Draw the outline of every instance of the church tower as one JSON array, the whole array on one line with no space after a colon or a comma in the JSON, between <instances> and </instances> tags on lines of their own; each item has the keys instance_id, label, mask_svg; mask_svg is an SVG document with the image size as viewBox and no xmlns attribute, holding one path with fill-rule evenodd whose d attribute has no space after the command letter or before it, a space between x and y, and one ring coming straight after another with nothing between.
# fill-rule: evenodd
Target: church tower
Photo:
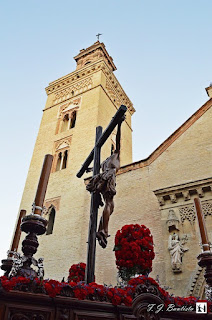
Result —
<instances>
[{"instance_id":1,"label":"church tower","mask_svg":"<svg viewBox=\"0 0 212 320\"><path fill-rule=\"evenodd\" d=\"M94 146L96 126L102 126L104 130L121 104L126 105L128 109L125 120L122 126L121 147L120 157L122 166L132 162L132 140L131 117L135 110L131 102L119 83L114 74L116 67L112 59L109 55L104 44L98 41L86 49L82 49L74 58L77 65L75 71L50 83L46 89L47 100L40 126L26 182L20 207L30 213L43 161L45 154L52 154L54 158L45 201L46 212L45 216L48 221L47 233L39 238L39 246L37 256L44 257L45 277L61 280L63 276L67 277L70 265L81 261L86 262L87 239L88 231L90 194L86 191L83 179L79 179L75 176L82 164ZM115 143L115 131L102 148L101 161L110 155ZM87 178L90 174L82 176Z\"/></svg>"}]
</instances>

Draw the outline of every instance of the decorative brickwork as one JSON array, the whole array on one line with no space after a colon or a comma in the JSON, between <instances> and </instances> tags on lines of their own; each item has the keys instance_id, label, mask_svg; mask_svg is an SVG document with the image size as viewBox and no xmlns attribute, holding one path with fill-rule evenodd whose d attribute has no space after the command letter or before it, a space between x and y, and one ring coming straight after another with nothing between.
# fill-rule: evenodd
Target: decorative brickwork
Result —
<instances>
[{"instance_id":1,"label":"decorative brickwork","mask_svg":"<svg viewBox=\"0 0 212 320\"><path fill-rule=\"evenodd\" d=\"M87 78L82 80L71 85L71 86L56 93L53 102L53 104L57 104L68 99L72 98L74 94L75 95L81 93L86 90L91 88L93 83L91 77L89 77Z\"/></svg>"},{"instance_id":2,"label":"decorative brickwork","mask_svg":"<svg viewBox=\"0 0 212 320\"><path fill-rule=\"evenodd\" d=\"M118 82L115 78L114 75L110 75L106 80L106 91L115 105L118 107L123 104L127 106L130 113L133 114L135 111L132 104L130 100L126 95Z\"/></svg>"}]
</instances>

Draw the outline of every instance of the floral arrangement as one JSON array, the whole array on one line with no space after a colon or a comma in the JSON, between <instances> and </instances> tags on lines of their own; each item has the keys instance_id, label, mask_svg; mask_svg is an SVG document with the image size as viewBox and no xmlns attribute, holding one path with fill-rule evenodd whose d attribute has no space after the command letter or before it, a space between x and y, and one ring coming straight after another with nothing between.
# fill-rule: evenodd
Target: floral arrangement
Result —
<instances>
[{"instance_id":1,"label":"floral arrangement","mask_svg":"<svg viewBox=\"0 0 212 320\"><path fill-rule=\"evenodd\" d=\"M114 248L117 266L119 275L124 281L128 281L131 277L137 274L142 275L147 275L151 272L152 268L152 261L155 255L153 248L153 239L149 229L143 225L133 224L122 226L121 230L118 230L115 237L115 244Z\"/></svg>"},{"instance_id":2,"label":"floral arrangement","mask_svg":"<svg viewBox=\"0 0 212 320\"><path fill-rule=\"evenodd\" d=\"M189 306L194 306L198 299L194 297L189 297L185 298L181 297L175 297L171 295L166 291L160 287L158 283L153 279L149 277L144 276L140 276L130 280L127 286L123 287L111 287L103 285L100 285L94 282L87 285L83 282L79 282L77 283L72 281L68 283L64 282L59 282L55 280L45 280L41 281L37 278L14 277L9 279L3 275L0 279L0 284L6 291L15 290L33 292L48 294L49 296L53 298L58 295L63 295L63 291L69 289L69 296L81 300L85 299L99 301L106 301L111 303L114 305L119 305L123 304L127 306L131 306L132 302L136 289L137 285L152 285L157 288L163 301L166 306L172 302L176 307L180 307L184 305Z\"/></svg>"},{"instance_id":3,"label":"floral arrangement","mask_svg":"<svg viewBox=\"0 0 212 320\"><path fill-rule=\"evenodd\" d=\"M54 280L45 280L41 281L37 278L14 277L9 279L3 275L0 279L0 284L6 291L15 290L24 291L47 294L53 298L58 295L64 295L63 291L65 292L69 291L69 296L80 300L89 299L87 300L106 301L111 303L114 305L119 305L124 304L127 306L131 306L132 302L133 291L133 287L117 288L119 287L111 287L104 285L100 285L94 282L87 285L82 281L77 283L73 281L67 282L61 282Z\"/></svg>"},{"instance_id":4,"label":"floral arrangement","mask_svg":"<svg viewBox=\"0 0 212 320\"><path fill-rule=\"evenodd\" d=\"M74 264L73 264L69 270L68 282L72 281L77 282L84 281L85 279L85 274L86 264L81 262L82 263Z\"/></svg>"}]
</instances>

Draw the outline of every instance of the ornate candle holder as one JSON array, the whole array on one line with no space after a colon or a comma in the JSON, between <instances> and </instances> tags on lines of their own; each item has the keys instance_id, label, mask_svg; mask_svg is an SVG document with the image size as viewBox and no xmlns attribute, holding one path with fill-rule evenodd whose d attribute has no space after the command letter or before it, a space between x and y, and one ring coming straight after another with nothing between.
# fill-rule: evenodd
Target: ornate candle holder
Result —
<instances>
[{"instance_id":1,"label":"ornate candle holder","mask_svg":"<svg viewBox=\"0 0 212 320\"><path fill-rule=\"evenodd\" d=\"M2 262L1 269L5 271L5 276L8 276L11 270L13 263L13 258L16 254L18 247L21 235L21 229L20 227L22 219L26 214L26 210L22 209L21 208L19 215L19 217L17 223L16 228L11 246L10 250L7 253L7 259L4 259L0 262Z\"/></svg>"},{"instance_id":2,"label":"ornate candle holder","mask_svg":"<svg viewBox=\"0 0 212 320\"><path fill-rule=\"evenodd\" d=\"M195 198L194 201L197 217L199 225L201 240L202 253L197 257L199 261L198 265L205 268L205 271L204 276L206 281L205 292L206 296L209 301L212 301L212 258L211 245L208 238L206 226L203 211L202 213L201 203L199 198Z\"/></svg>"},{"instance_id":3,"label":"ornate candle holder","mask_svg":"<svg viewBox=\"0 0 212 320\"><path fill-rule=\"evenodd\" d=\"M37 235L41 235L46 232L47 220L41 216L37 214L32 213L32 214L25 216L22 221L21 226L21 230L28 234L25 238L22 243L22 248L23 256L17 255L13 257L13 263L11 271L9 275L11 278L12 276L37 277L42 278L44 274L43 265L42 266L43 258L36 260L33 256L37 251L39 245ZM38 271L36 272L30 265L38 266Z\"/></svg>"},{"instance_id":4,"label":"ornate candle holder","mask_svg":"<svg viewBox=\"0 0 212 320\"><path fill-rule=\"evenodd\" d=\"M43 278L44 274L43 263L43 257L36 260L33 256L37 251L39 245L38 241L37 236L46 233L47 220L41 216L44 210L43 205L51 169L53 159L53 155L46 155L44 159L43 165L39 181L35 198L32 208L32 213L22 218L20 227L23 232L28 233L22 243L22 247L23 257L19 253L15 251L10 251L6 260L2 260L2 264L1 268L5 271L5 275L9 277L19 276L30 277L36 277ZM32 268L31 265L38 267L38 271Z\"/></svg>"},{"instance_id":5,"label":"ornate candle holder","mask_svg":"<svg viewBox=\"0 0 212 320\"><path fill-rule=\"evenodd\" d=\"M205 293L207 300L212 301L212 252L210 251L204 251L196 258L200 261L198 261L198 265L204 268L205 268L204 276L206 281L205 292Z\"/></svg>"},{"instance_id":6,"label":"ornate candle holder","mask_svg":"<svg viewBox=\"0 0 212 320\"><path fill-rule=\"evenodd\" d=\"M1 263L1 269L5 272L4 275L8 277L12 267L13 263L13 257L15 253L15 251L10 251L10 249L7 253L7 258L2 260L1 261L2 265Z\"/></svg>"}]
</instances>

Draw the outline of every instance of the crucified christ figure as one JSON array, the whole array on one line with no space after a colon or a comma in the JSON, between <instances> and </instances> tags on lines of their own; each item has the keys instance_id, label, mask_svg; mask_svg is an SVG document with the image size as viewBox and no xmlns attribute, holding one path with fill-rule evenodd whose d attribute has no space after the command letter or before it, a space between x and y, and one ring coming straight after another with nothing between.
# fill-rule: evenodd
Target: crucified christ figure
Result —
<instances>
[{"instance_id":1,"label":"crucified christ figure","mask_svg":"<svg viewBox=\"0 0 212 320\"><path fill-rule=\"evenodd\" d=\"M108 227L110 216L114 210L114 201L113 199L116 193L116 174L120 167L120 150L121 128L121 124L125 118L123 117L118 124L118 127L116 137L116 148L114 152L101 164L102 173L97 174L91 179L86 188L90 192L94 192L99 194L99 205L104 206L103 212L100 221L98 231L96 235L100 245L105 249L107 245L107 239L109 236L108 231ZM105 206L101 199L102 194L105 204Z\"/></svg>"}]
</instances>

